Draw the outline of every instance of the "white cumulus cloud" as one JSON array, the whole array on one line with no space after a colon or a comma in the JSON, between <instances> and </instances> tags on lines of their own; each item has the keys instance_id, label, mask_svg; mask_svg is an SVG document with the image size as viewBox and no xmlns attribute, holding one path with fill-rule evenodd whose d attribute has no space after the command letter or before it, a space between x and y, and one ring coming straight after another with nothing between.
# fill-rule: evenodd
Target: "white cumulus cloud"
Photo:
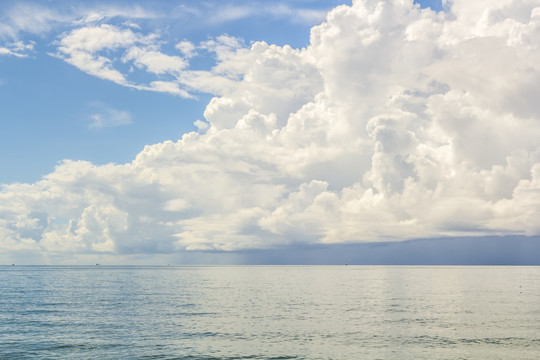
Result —
<instances>
[{"instance_id":1,"label":"white cumulus cloud","mask_svg":"<svg viewBox=\"0 0 540 360\"><path fill-rule=\"evenodd\" d=\"M171 253L194 250L228 250L262 248L293 244L393 241L415 238L501 234L539 235L540 191L540 109L535 94L540 93L540 51L537 44L540 1L451 1L447 12L435 12L415 6L412 1L363 1L331 10L324 23L311 29L311 44L302 50L259 42L246 47L239 39L223 36L201 45L217 54L218 63L211 71L186 71L185 58L135 50L127 57L150 72L178 72L176 91L188 88L215 94L204 112L205 120L196 121L199 131L186 134L179 140L149 145L129 164L97 166L81 161L65 161L38 183L5 185L0 193L0 247L6 251L26 251L71 258L91 254ZM61 55L84 70L102 78L127 83L99 53L104 50L132 49L154 43L149 38L127 30L102 25L75 29L60 41ZM196 49L185 43L178 48L187 56ZM156 90L167 91L168 82L154 84Z\"/></svg>"}]
</instances>

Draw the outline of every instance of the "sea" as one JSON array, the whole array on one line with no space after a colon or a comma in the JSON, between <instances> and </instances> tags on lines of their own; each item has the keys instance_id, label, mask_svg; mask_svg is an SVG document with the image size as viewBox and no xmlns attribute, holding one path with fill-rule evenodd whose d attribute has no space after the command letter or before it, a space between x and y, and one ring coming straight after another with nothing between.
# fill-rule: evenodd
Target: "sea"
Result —
<instances>
[{"instance_id":1,"label":"sea","mask_svg":"<svg viewBox=\"0 0 540 360\"><path fill-rule=\"evenodd\" d=\"M381 266L113 266L0 266L0 359L416 359L540 359L540 267Z\"/></svg>"}]
</instances>

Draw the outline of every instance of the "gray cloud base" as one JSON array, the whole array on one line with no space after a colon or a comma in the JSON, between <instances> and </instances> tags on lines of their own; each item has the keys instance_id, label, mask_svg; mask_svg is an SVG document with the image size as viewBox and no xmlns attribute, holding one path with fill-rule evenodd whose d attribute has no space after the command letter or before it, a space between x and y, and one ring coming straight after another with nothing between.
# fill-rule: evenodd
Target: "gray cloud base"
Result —
<instances>
[{"instance_id":1,"label":"gray cloud base","mask_svg":"<svg viewBox=\"0 0 540 360\"><path fill-rule=\"evenodd\" d=\"M301 245L268 250L257 250L233 252L194 252L177 259L168 259L179 264L268 265L459 265L466 266L470 265L491 266L540 266L540 237L507 236L505 237L472 237L406 240L401 242L385 242L327 245L323 244L309 246Z\"/></svg>"}]
</instances>

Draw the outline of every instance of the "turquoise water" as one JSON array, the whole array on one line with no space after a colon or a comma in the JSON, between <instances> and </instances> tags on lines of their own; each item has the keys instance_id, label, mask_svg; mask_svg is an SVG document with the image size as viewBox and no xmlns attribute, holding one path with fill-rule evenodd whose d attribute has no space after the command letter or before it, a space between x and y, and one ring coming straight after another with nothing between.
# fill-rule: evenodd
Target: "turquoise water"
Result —
<instances>
[{"instance_id":1,"label":"turquoise water","mask_svg":"<svg viewBox=\"0 0 540 360\"><path fill-rule=\"evenodd\" d=\"M0 359L321 359L540 359L540 267L481 267L287 266L199 267L93 267L2 266L0 270Z\"/></svg>"}]
</instances>

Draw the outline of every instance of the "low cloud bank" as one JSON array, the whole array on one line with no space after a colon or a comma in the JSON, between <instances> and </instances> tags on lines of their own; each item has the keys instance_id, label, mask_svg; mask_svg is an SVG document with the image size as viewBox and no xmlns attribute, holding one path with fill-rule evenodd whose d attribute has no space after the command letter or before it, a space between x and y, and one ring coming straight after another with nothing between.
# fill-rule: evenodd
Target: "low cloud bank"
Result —
<instances>
[{"instance_id":1,"label":"low cloud bank","mask_svg":"<svg viewBox=\"0 0 540 360\"><path fill-rule=\"evenodd\" d=\"M236 253L229 257L223 254L197 254L201 257L183 258L184 263L202 264L209 263L236 264L300 265L479 265L492 266L507 265L536 266L540 265L540 237L508 236L506 237L472 237L406 240L401 242L381 243L365 243L305 246L261 251L260 250Z\"/></svg>"}]
</instances>

